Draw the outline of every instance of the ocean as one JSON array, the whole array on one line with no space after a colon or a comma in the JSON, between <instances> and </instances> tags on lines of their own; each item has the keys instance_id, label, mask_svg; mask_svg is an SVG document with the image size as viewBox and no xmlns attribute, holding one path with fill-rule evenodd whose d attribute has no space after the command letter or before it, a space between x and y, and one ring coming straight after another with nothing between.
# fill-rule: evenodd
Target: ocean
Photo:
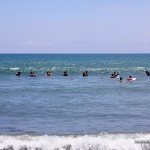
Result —
<instances>
[{"instance_id":1,"label":"ocean","mask_svg":"<svg viewBox=\"0 0 150 150\"><path fill-rule=\"evenodd\" d=\"M150 76L146 76L145 71L150 71L150 54L0 54L0 150L150 150ZM129 82L118 82L120 78L110 78L111 74L117 72L124 80L131 76L137 80ZM88 70L88 76L84 78L81 74ZM29 77L30 72L34 72L37 77ZM53 76L44 76L49 70ZM15 74L21 70L22 76L19 77ZM64 71L68 71L68 76L62 76Z\"/></svg>"}]
</instances>

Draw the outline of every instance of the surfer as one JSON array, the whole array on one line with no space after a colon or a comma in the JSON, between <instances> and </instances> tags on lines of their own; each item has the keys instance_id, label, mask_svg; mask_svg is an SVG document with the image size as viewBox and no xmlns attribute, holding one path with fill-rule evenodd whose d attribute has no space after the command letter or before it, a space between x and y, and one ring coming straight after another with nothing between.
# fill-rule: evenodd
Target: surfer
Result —
<instances>
[{"instance_id":1,"label":"surfer","mask_svg":"<svg viewBox=\"0 0 150 150\"><path fill-rule=\"evenodd\" d=\"M67 71L64 71L63 76L68 76L68 75Z\"/></svg>"},{"instance_id":2,"label":"surfer","mask_svg":"<svg viewBox=\"0 0 150 150\"><path fill-rule=\"evenodd\" d=\"M110 78L115 78L114 74L111 74Z\"/></svg>"},{"instance_id":3,"label":"surfer","mask_svg":"<svg viewBox=\"0 0 150 150\"><path fill-rule=\"evenodd\" d=\"M16 76L21 76L23 74L19 71L17 74L16 72Z\"/></svg>"},{"instance_id":4,"label":"surfer","mask_svg":"<svg viewBox=\"0 0 150 150\"><path fill-rule=\"evenodd\" d=\"M117 73L115 72L112 74L111 74L110 78L119 78L119 74L115 74Z\"/></svg>"},{"instance_id":5,"label":"surfer","mask_svg":"<svg viewBox=\"0 0 150 150\"><path fill-rule=\"evenodd\" d=\"M133 81L137 79L135 78L134 78L131 76L130 76L125 80L128 81Z\"/></svg>"},{"instance_id":6,"label":"surfer","mask_svg":"<svg viewBox=\"0 0 150 150\"><path fill-rule=\"evenodd\" d=\"M88 72L86 71L87 72L83 72L82 76L85 77L89 76L88 75Z\"/></svg>"},{"instance_id":7,"label":"surfer","mask_svg":"<svg viewBox=\"0 0 150 150\"><path fill-rule=\"evenodd\" d=\"M84 77L86 77L86 75L84 71L82 75Z\"/></svg>"},{"instance_id":8,"label":"surfer","mask_svg":"<svg viewBox=\"0 0 150 150\"><path fill-rule=\"evenodd\" d=\"M150 72L148 71L145 72L147 76L150 76Z\"/></svg>"},{"instance_id":9,"label":"surfer","mask_svg":"<svg viewBox=\"0 0 150 150\"><path fill-rule=\"evenodd\" d=\"M127 79L127 81L132 81L132 76L129 76Z\"/></svg>"},{"instance_id":10,"label":"surfer","mask_svg":"<svg viewBox=\"0 0 150 150\"><path fill-rule=\"evenodd\" d=\"M123 80L121 76L119 82L123 82Z\"/></svg>"},{"instance_id":11,"label":"surfer","mask_svg":"<svg viewBox=\"0 0 150 150\"><path fill-rule=\"evenodd\" d=\"M51 72L49 70L46 74L46 76L52 76Z\"/></svg>"},{"instance_id":12,"label":"surfer","mask_svg":"<svg viewBox=\"0 0 150 150\"><path fill-rule=\"evenodd\" d=\"M82 75L83 77L87 77L86 73L84 71Z\"/></svg>"},{"instance_id":13,"label":"surfer","mask_svg":"<svg viewBox=\"0 0 150 150\"><path fill-rule=\"evenodd\" d=\"M126 82L126 80L121 77L120 76L119 82Z\"/></svg>"},{"instance_id":14,"label":"surfer","mask_svg":"<svg viewBox=\"0 0 150 150\"><path fill-rule=\"evenodd\" d=\"M30 72L29 76L32 77L36 77L36 74L34 72Z\"/></svg>"},{"instance_id":15,"label":"surfer","mask_svg":"<svg viewBox=\"0 0 150 150\"><path fill-rule=\"evenodd\" d=\"M85 75L88 76L88 73L86 69Z\"/></svg>"}]
</instances>

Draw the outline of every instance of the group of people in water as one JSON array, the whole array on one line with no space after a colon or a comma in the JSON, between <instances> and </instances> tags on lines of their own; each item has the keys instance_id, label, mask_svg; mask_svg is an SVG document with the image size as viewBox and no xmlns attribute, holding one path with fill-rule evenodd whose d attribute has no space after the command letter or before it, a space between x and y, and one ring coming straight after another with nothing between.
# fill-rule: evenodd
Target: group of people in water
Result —
<instances>
[{"instance_id":1,"label":"group of people in water","mask_svg":"<svg viewBox=\"0 0 150 150\"><path fill-rule=\"evenodd\" d=\"M123 79L123 78L119 76L119 73L118 75L115 71L113 74L111 74L110 78L119 78L119 82L123 82L136 80L136 78L134 78L131 76L130 75L127 79ZM150 72L148 71L147 71L144 73L148 76L150 76Z\"/></svg>"},{"instance_id":2,"label":"group of people in water","mask_svg":"<svg viewBox=\"0 0 150 150\"><path fill-rule=\"evenodd\" d=\"M110 78L119 78L119 82L123 82L136 80L136 78L134 78L131 76L130 75L127 79L123 79L123 78L118 75L120 74L118 74L115 72L111 74Z\"/></svg>"},{"instance_id":3,"label":"group of people in water","mask_svg":"<svg viewBox=\"0 0 150 150\"><path fill-rule=\"evenodd\" d=\"M36 77L37 76L34 72L30 72L29 76L32 77ZM85 77L86 77L88 76L88 72L86 71L84 72L83 72L82 76ZM45 76L52 76L52 74L49 70L48 72L46 72ZM16 76L22 76L23 75L22 72L20 72L20 71L16 73ZM68 76L68 72L66 71L64 71L62 75L64 76Z\"/></svg>"},{"instance_id":4,"label":"group of people in water","mask_svg":"<svg viewBox=\"0 0 150 150\"><path fill-rule=\"evenodd\" d=\"M34 72L30 72L29 76L32 77L36 77L37 76ZM45 76L52 76L52 74L49 70L48 72L46 72ZM16 73L16 76L22 76L23 75L22 72L20 72L20 71ZM63 76L68 76L68 75L67 71L64 71L63 74Z\"/></svg>"},{"instance_id":5,"label":"group of people in water","mask_svg":"<svg viewBox=\"0 0 150 150\"><path fill-rule=\"evenodd\" d=\"M130 76L126 79L124 79L121 77L120 76L118 73L115 72L111 74L110 78L119 78L119 82L123 82L136 80L136 78L134 78L131 76ZM37 76L34 72L30 72L29 76L32 77L36 77ZM88 71L84 71L86 72L83 72L82 76L85 77L89 76L88 75ZM45 76L52 76L52 74L49 70L48 72L46 72ZM62 75L63 76L68 76L68 72L66 71L64 71ZM16 73L16 76L22 76L23 74L19 71L20 72ZM148 71L147 71L144 73L148 76L150 76L150 72Z\"/></svg>"},{"instance_id":6,"label":"group of people in water","mask_svg":"<svg viewBox=\"0 0 150 150\"><path fill-rule=\"evenodd\" d=\"M51 72L49 70L46 74L46 76L52 76Z\"/></svg>"},{"instance_id":7,"label":"group of people in water","mask_svg":"<svg viewBox=\"0 0 150 150\"><path fill-rule=\"evenodd\" d=\"M88 75L88 72L86 71L84 72L83 72L82 76L85 77L89 76Z\"/></svg>"},{"instance_id":8,"label":"group of people in water","mask_svg":"<svg viewBox=\"0 0 150 150\"><path fill-rule=\"evenodd\" d=\"M122 79L124 78L120 77L119 82L123 82L136 80L136 78L134 78L131 76L130 76L126 79Z\"/></svg>"}]
</instances>

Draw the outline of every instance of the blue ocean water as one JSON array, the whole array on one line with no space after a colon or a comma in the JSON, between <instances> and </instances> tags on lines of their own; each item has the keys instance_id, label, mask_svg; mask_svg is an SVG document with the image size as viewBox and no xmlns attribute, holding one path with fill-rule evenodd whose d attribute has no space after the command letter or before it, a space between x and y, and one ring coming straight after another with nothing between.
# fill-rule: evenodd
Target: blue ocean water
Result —
<instances>
[{"instance_id":1,"label":"blue ocean water","mask_svg":"<svg viewBox=\"0 0 150 150\"><path fill-rule=\"evenodd\" d=\"M125 150L130 149L141 150L150 148L150 120L150 76L145 75L146 70L150 71L150 54L0 54L0 149L68 149L93 149L110 150L114 149L119 150ZM110 76L113 72L119 73L122 78L125 79L130 75L136 78L136 81L119 83L118 79L111 79ZM28 77L31 71L35 72L37 76L35 77ZM89 75L88 77L82 77L82 73L87 70ZM53 75L49 77L44 75L50 70ZM18 71L22 72L23 76L19 77L15 75ZM67 77L61 76L64 71L69 72ZM36 145L34 141L38 141Z\"/></svg>"}]
</instances>

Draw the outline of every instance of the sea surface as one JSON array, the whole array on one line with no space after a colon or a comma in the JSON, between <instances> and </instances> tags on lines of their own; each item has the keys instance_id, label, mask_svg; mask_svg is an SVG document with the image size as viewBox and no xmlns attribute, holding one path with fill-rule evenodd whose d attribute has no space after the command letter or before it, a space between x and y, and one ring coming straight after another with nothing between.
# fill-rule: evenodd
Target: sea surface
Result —
<instances>
[{"instance_id":1,"label":"sea surface","mask_svg":"<svg viewBox=\"0 0 150 150\"><path fill-rule=\"evenodd\" d=\"M145 71L150 71L150 54L0 54L0 150L150 150L150 76L146 76ZM109 77L114 72L118 73L123 79L127 79L130 75L137 80L130 82L119 82L118 78L113 79ZM88 77L82 77L82 73L88 70ZM38 75L35 77L29 77L31 71ZM47 70L51 72L53 76L45 76ZM20 70L23 75L19 77L15 75ZM69 72L67 77L62 76L64 71Z\"/></svg>"}]
</instances>

